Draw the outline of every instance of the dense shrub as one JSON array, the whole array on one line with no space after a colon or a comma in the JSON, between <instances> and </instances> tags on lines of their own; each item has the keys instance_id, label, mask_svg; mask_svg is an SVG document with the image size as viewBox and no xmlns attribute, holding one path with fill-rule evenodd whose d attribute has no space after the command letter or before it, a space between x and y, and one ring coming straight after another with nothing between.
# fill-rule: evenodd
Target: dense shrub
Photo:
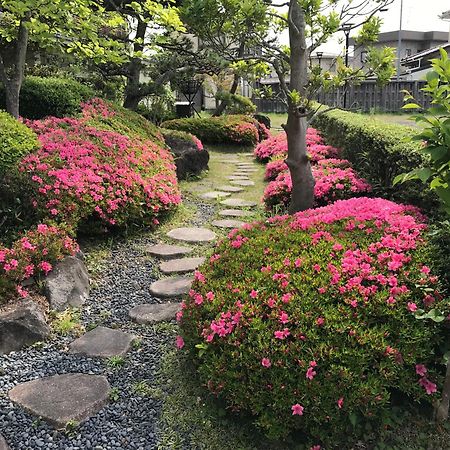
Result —
<instances>
[{"instance_id":1,"label":"dense shrub","mask_svg":"<svg viewBox=\"0 0 450 450\"><path fill-rule=\"evenodd\" d=\"M122 123L122 117L115 118L115 111L91 103L86 105L81 119L67 118L63 119L51 118L41 121L36 121L29 124L37 133L42 146L40 150L24 158L20 166L24 186L31 186L34 195L32 201L41 218L51 218L59 222L65 222L74 227L79 223L93 218L100 219L107 224L120 225L135 221L147 223L154 222L161 213L171 208L180 201L173 158L168 149L157 144L151 140L132 136L126 136L113 131L104 130L91 126L92 123Z\"/></svg>"},{"instance_id":2,"label":"dense shrub","mask_svg":"<svg viewBox=\"0 0 450 450\"><path fill-rule=\"evenodd\" d=\"M195 145L199 151L204 149L202 141L192 134L186 132L168 129L162 129L162 133L165 140L169 145L168 141L172 139L187 142L185 143L190 143Z\"/></svg>"},{"instance_id":3,"label":"dense shrub","mask_svg":"<svg viewBox=\"0 0 450 450\"><path fill-rule=\"evenodd\" d=\"M24 156L37 149L39 145L37 138L34 132L7 113L0 111L0 175L16 165L17 162Z\"/></svg>"},{"instance_id":4,"label":"dense shrub","mask_svg":"<svg viewBox=\"0 0 450 450\"><path fill-rule=\"evenodd\" d=\"M49 78L43 78L31 76L25 79L22 86L20 94L20 116L30 119L40 119L49 116L61 117L70 116L74 116L81 111L80 103L94 97L94 91L90 88L74 80L53 77ZM0 86L0 108L5 108L5 95L4 88Z\"/></svg>"},{"instance_id":5,"label":"dense shrub","mask_svg":"<svg viewBox=\"0 0 450 450\"><path fill-rule=\"evenodd\" d=\"M250 98L241 95L228 93L230 92L221 91L216 94L216 99L220 101L224 101L226 103L225 112L227 114L233 114L231 115L239 114L250 115L256 112L256 106Z\"/></svg>"},{"instance_id":6,"label":"dense shrub","mask_svg":"<svg viewBox=\"0 0 450 450\"><path fill-rule=\"evenodd\" d=\"M312 171L315 181L314 192L314 206L325 206L337 200L341 200L364 195L371 191L371 186L363 179L358 176L352 168L342 168L329 164L328 165L318 164L317 166L313 166ZM276 179L268 184L265 190L263 199L267 210L271 210L277 207L281 207L285 208L290 204L292 189L292 183L290 173L287 171L279 173Z\"/></svg>"},{"instance_id":7,"label":"dense shrub","mask_svg":"<svg viewBox=\"0 0 450 450\"><path fill-rule=\"evenodd\" d=\"M371 182L377 195L413 204L432 212L436 210L437 202L434 195L417 182L406 185L399 185L393 186L393 181L396 176L424 165L425 158L420 151L421 143L408 141L410 137L417 133L414 129L400 125L390 124L359 114L343 111L334 110L317 116L313 124L324 137L328 143L342 149L342 156L351 161L361 174Z\"/></svg>"},{"instance_id":8,"label":"dense shrub","mask_svg":"<svg viewBox=\"0 0 450 450\"><path fill-rule=\"evenodd\" d=\"M27 296L27 290L20 284L25 280L32 277L37 279L41 276L50 272L54 263L68 255L74 255L79 249L76 243L65 230L44 224L40 224L36 227L28 231L10 247L4 247L0 245L0 302L6 300L12 295L17 294L23 297Z\"/></svg>"},{"instance_id":9,"label":"dense shrub","mask_svg":"<svg viewBox=\"0 0 450 450\"><path fill-rule=\"evenodd\" d=\"M164 122L160 125L165 128L187 132L197 136L204 144L228 144L253 146L262 139L266 138L266 129L254 119L248 116L236 115L224 115L226 116L203 118L196 118L178 119Z\"/></svg>"},{"instance_id":10,"label":"dense shrub","mask_svg":"<svg viewBox=\"0 0 450 450\"><path fill-rule=\"evenodd\" d=\"M437 278L431 274L429 266L433 261L432 249L423 238L424 226L410 208L381 199L360 198L337 202L329 206L245 226L239 230L234 230L216 247L213 257L195 273L195 281L178 317L182 335L177 338L178 347L187 349L196 361L201 380L212 393L225 400L230 408L254 414L257 424L273 437L282 436L293 430L300 430L310 436L313 443L331 448L363 433L368 422L378 423L389 412L392 391L404 393L416 401L433 402L442 379L435 366L437 348L442 341L442 322L418 319L425 311L445 319L450 311L449 301L442 299L438 292Z\"/></svg>"}]
</instances>

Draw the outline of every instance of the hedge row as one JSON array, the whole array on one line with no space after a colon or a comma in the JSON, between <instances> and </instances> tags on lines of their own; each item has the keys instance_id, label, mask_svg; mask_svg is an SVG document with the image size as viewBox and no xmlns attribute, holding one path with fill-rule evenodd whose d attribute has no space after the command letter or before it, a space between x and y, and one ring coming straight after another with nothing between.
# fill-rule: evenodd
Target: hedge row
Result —
<instances>
[{"instance_id":1,"label":"hedge row","mask_svg":"<svg viewBox=\"0 0 450 450\"><path fill-rule=\"evenodd\" d=\"M387 198L418 206L429 212L437 208L437 200L434 194L419 182L393 186L393 179L399 174L410 171L424 164L424 157L419 151L420 143L410 141L409 138L417 132L412 128L399 125L385 123L360 114L335 110L317 116L313 125L320 131L327 143L342 149L342 157L352 162L362 176L368 179L373 186L375 194Z\"/></svg>"}]
</instances>

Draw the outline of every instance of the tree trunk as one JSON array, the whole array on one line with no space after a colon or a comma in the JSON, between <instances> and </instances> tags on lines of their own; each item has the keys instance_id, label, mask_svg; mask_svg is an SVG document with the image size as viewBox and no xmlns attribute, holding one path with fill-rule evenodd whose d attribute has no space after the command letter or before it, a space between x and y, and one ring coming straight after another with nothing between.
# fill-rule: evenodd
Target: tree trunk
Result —
<instances>
[{"instance_id":1,"label":"tree trunk","mask_svg":"<svg viewBox=\"0 0 450 450\"><path fill-rule=\"evenodd\" d=\"M306 134L307 126L306 113L293 97L288 96L288 119L285 127L288 145L288 156L286 160L292 179L292 192L289 213L291 214L311 208L314 200L314 180L306 150ZM306 26L304 12L300 6L298 0L290 0L289 13L290 63L290 82L289 89L291 93L295 92L300 98L304 98L308 79L307 65L308 61L308 55L305 32Z\"/></svg>"},{"instance_id":2,"label":"tree trunk","mask_svg":"<svg viewBox=\"0 0 450 450\"><path fill-rule=\"evenodd\" d=\"M436 414L435 414L437 422L443 422L447 420L449 416L450 394L450 358L447 364L446 375L442 393L442 397L436 409Z\"/></svg>"},{"instance_id":3,"label":"tree trunk","mask_svg":"<svg viewBox=\"0 0 450 450\"><path fill-rule=\"evenodd\" d=\"M0 79L4 84L6 99L6 111L16 118L19 118L19 97L24 75L25 64L29 33L27 28L24 24L29 18L28 14L20 24L17 39L13 44L4 46L0 51Z\"/></svg>"},{"instance_id":4,"label":"tree trunk","mask_svg":"<svg viewBox=\"0 0 450 450\"><path fill-rule=\"evenodd\" d=\"M128 65L127 78L127 84L125 90L124 108L136 110L140 101L143 97L140 94L140 77L142 69L142 59L133 57ZM140 40L140 42L134 42L133 49L134 53L141 52L144 50L144 43L147 27L147 23L139 19L138 20L135 40Z\"/></svg>"}]
</instances>

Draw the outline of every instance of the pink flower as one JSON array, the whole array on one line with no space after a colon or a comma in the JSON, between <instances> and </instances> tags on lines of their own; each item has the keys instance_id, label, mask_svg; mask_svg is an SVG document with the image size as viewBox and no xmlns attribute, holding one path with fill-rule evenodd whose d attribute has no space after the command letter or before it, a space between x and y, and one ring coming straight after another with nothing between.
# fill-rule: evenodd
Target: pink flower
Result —
<instances>
[{"instance_id":1,"label":"pink flower","mask_svg":"<svg viewBox=\"0 0 450 450\"><path fill-rule=\"evenodd\" d=\"M261 363L262 366L266 368L267 368L271 367L271 363L270 359L266 358L262 358Z\"/></svg>"},{"instance_id":2,"label":"pink flower","mask_svg":"<svg viewBox=\"0 0 450 450\"><path fill-rule=\"evenodd\" d=\"M323 325L325 321L326 320L322 317L319 317L316 321L317 326L319 326L319 327Z\"/></svg>"},{"instance_id":3,"label":"pink flower","mask_svg":"<svg viewBox=\"0 0 450 450\"><path fill-rule=\"evenodd\" d=\"M427 368L422 364L418 364L415 366L416 374L423 377L427 372Z\"/></svg>"},{"instance_id":4,"label":"pink flower","mask_svg":"<svg viewBox=\"0 0 450 450\"><path fill-rule=\"evenodd\" d=\"M49 263L45 261L42 261L39 265L40 269L43 270L47 275L52 269L52 265Z\"/></svg>"},{"instance_id":5,"label":"pink flower","mask_svg":"<svg viewBox=\"0 0 450 450\"><path fill-rule=\"evenodd\" d=\"M283 303L290 303L288 302L292 299L293 295L290 293L286 293L282 295L282 299Z\"/></svg>"},{"instance_id":6,"label":"pink flower","mask_svg":"<svg viewBox=\"0 0 450 450\"><path fill-rule=\"evenodd\" d=\"M431 271L429 267L424 265L423 267L422 265L421 272L422 273L428 275Z\"/></svg>"},{"instance_id":7,"label":"pink flower","mask_svg":"<svg viewBox=\"0 0 450 450\"><path fill-rule=\"evenodd\" d=\"M319 445L315 445L311 447L310 450L321 450L321 446Z\"/></svg>"},{"instance_id":8,"label":"pink flower","mask_svg":"<svg viewBox=\"0 0 450 450\"><path fill-rule=\"evenodd\" d=\"M337 404L339 409L342 409L344 402L344 398L342 397L338 399Z\"/></svg>"},{"instance_id":9,"label":"pink flower","mask_svg":"<svg viewBox=\"0 0 450 450\"><path fill-rule=\"evenodd\" d=\"M416 303L408 302L407 307L408 310L412 312L416 311L417 310L417 306Z\"/></svg>"},{"instance_id":10,"label":"pink flower","mask_svg":"<svg viewBox=\"0 0 450 450\"><path fill-rule=\"evenodd\" d=\"M204 284L206 280L204 276L200 271L196 270L194 273L194 276L195 280L199 281L200 283Z\"/></svg>"},{"instance_id":11,"label":"pink flower","mask_svg":"<svg viewBox=\"0 0 450 450\"><path fill-rule=\"evenodd\" d=\"M290 332L288 328L284 328L283 330L278 330L274 332L275 339L276 338L282 340L289 336L290 334Z\"/></svg>"},{"instance_id":12,"label":"pink flower","mask_svg":"<svg viewBox=\"0 0 450 450\"><path fill-rule=\"evenodd\" d=\"M284 311L281 311L279 318L280 323L285 324L289 322L289 318L288 314Z\"/></svg>"},{"instance_id":13,"label":"pink flower","mask_svg":"<svg viewBox=\"0 0 450 450\"><path fill-rule=\"evenodd\" d=\"M257 291L253 289L252 290L250 293L250 297L254 299L258 297L258 291Z\"/></svg>"},{"instance_id":14,"label":"pink flower","mask_svg":"<svg viewBox=\"0 0 450 450\"><path fill-rule=\"evenodd\" d=\"M178 335L176 338L176 346L178 349L182 349L184 346L185 345L184 340L182 336Z\"/></svg>"},{"instance_id":15,"label":"pink flower","mask_svg":"<svg viewBox=\"0 0 450 450\"><path fill-rule=\"evenodd\" d=\"M314 371L313 367L309 367L307 370L306 374L306 378L310 380L311 380L316 376L317 372L315 371Z\"/></svg>"},{"instance_id":16,"label":"pink flower","mask_svg":"<svg viewBox=\"0 0 450 450\"><path fill-rule=\"evenodd\" d=\"M430 395L437 392L437 385L426 378L424 377L419 380L419 384L423 387L428 395Z\"/></svg>"},{"instance_id":17,"label":"pink flower","mask_svg":"<svg viewBox=\"0 0 450 450\"><path fill-rule=\"evenodd\" d=\"M292 415L297 415L302 416L304 411L304 407L297 403L298 404L294 404L291 408L292 412Z\"/></svg>"},{"instance_id":18,"label":"pink flower","mask_svg":"<svg viewBox=\"0 0 450 450\"><path fill-rule=\"evenodd\" d=\"M206 298L210 301L214 300L215 297L213 292L210 291L206 294Z\"/></svg>"}]
</instances>

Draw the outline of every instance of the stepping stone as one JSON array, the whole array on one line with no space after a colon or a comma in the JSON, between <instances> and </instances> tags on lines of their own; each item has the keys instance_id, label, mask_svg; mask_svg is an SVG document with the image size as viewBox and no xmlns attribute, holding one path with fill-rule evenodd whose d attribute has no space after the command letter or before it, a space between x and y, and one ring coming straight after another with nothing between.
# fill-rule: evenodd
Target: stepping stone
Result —
<instances>
[{"instance_id":1,"label":"stepping stone","mask_svg":"<svg viewBox=\"0 0 450 450\"><path fill-rule=\"evenodd\" d=\"M222 205L234 207L252 207L257 205L257 203L252 201L249 201L237 198L232 198L220 202Z\"/></svg>"},{"instance_id":2,"label":"stepping stone","mask_svg":"<svg viewBox=\"0 0 450 450\"><path fill-rule=\"evenodd\" d=\"M217 199L223 197L227 197L231 195L229 192L219 191L211 191L213 192L208 192L201 195L202 198L209 199Z\"/></svg>"},{"instance_id":3,"label":"stepping stone","mask_svg":"<svg viewBox=\"0 0 450 450\"><path fill-rule=\"evenodd\" d=\"M81 423L101 410L103 406L107 404L109 398L110 388L108 381L104 376L75 373L47 377L23 383L16 386L9 393L9 399L30 413L41 418L57 428L64 428L68 422L76 422Z\"/></svg>"},{"instance_id":4,"label":"stepping stone","mask_svg":"<svg viewBox=\"0 0 450 450\"><path fill-rule=\"evenodd\" d=\"M238 164L241 161L234 159L222 159L218 161L222 163Z\"/></svg>"},{"instance_id":5,"label":"stepping stone","mask_svg":"<svg viewBox=\"0 0 450 450\"><path fill-rule=\"evenodd\" d=\"M155 282L150 286L150 290L151 294L157 297L162 298L172 298L181 296L188 293L191 287L194 278L190 276L175 276L162 279Z\"/></svg>"},{"instance_id":6,"label":"stepping stone","mask_svg":"<svg viewBox=\"0 0 450 450\"><path fill-rule=\"evenodd\" d=\"M5 439L4 439L2 435L0 435L0 450L10 450L10 448L7 444Z\"/></svg>"},{"instance_id":7,"label":"stepping stone","mask_svg":"<svg viewBox=\"0 0 450 450\"><path fill-rule=\"evenodd\" d=\"M206 258L202 257L190 257L192 258L171 259L173 260L162 262L160 265L160 269L163 273L167 274L176 273L184 273L191 272L197 269L199 265L203 264Z\"/></svg>"},{"instance_id":8,"label":"stepping stone","mask_svg":"<svg viewBox=\"0 0 450 450\"><path fill-rule=\"evenodd\" d=\"M229 182L231 184L239 186L254 186L255 184L253 181L249 180L233 180Z\"/></svg>"},{"instance_id":9,"label":"stepping stone","mask_svg":"<svg viewBox=\"0 0 450 450\"><path fill-rule=\"evenodd\" d=\"M245 189L236 186L226 185L222 185L224 186L219 186L219 189L223 191L232 192L241 192Z\"/></svg>"},{"instance_id":10,"label":"stepping stone","mask_svg":"<svg viewBox=\"0 0 450 450\"><path fill-rule=\"evenodd\" d=\"M236 172L235 170L235 173L250 174L255 173L259 170L255 169L250 169L242 168L238 168Z\"/></svg>"},{"instance_id":11,"label":"stepping stone","mask_svg":"<svg viewBox=\"0 0 450 450\"><path fill-rule=\"evenodd\" d=\"M132 342L137 338L135 336L121 331L101 326L99 326L83 335L74 341L69 345L70 353L82 354L87 356L108 358L114 356L123 356L130 350Z\"/></svg>"},{"instance_id":12,"label":"stepping stone","mask_svg":"<svg viewBox=\"0 0 450 450\"><path fill-rule=\"evenodd\" d=\"M245 173L243 172L236 171L230 176L233 176L241 178L248 179L251 174L246 172Z\"/></svg>"},{"instance_id":13,"label":"stepping stone","mask_svg":"<svg viewBox=\"0 0 450 450\"><path fill-rule=\"evenodd\" d=\"M218 220L212 221L212 225L217 227L224 228L238 228L245 224L246 223L238 220L222 219L224 220Z\"/></svg>"},{"instance_id":14,"label":"stepping stone","mask_svg":"<svg viewBox=\"0 0 450 450\"><path fill-rule=\"evenodd\" d=\"M219 211L219 215L227 217L244 217L251 216L252 212L250 211L234 209L227 209Z\"/></svg>"},{"instance_id":15,"label":"stepping stone","mask_svg":"<svg viewBox=\"0 0 450 450\"><path fill-rule=\"evenodd\" d=\"M212 231L206 228L200 227L185 227L174 229L167 233L167 236L174 239L192 243L207 242L213 242L216 238L216 234Z\"/></svg>"},{"instance_id":16,"label":"stepping stone","mask_svg":"<svg viewBox=\"0 0 450 450\"><path fill-rule=\"evenodd\" d=\"M240 180L249 180L249 177L247 176L237 175L234 175L226 177L230 180L235 180L233 181Z\"/></svg>"},{"instance_id":17,"label":"stepping stone","mask_svg":"<svg viewBox=\"0 0 450 450\"><path fill-rule=\"evenodd\" d=\"M193 249L189 247L165 244L157 244L146 247L146 251L153 256L158 257L162 259L168 259L177 258L185 255L193 251Z\"/></svg>"},{"instance_id":18,"label":"stepping stone","mask_svg":"<svg viewBox=\"0 0 450 450\"><path fill-rule=\"evenodd\" d=\"M181 309L180 303L163 303L161 304L146 304L138 305L131 309L129 313L130 318L134 321L139 324L150 324L163 321L168 321L172 320L176 317L176 313Z\"/></svg>"}]
</instances>

